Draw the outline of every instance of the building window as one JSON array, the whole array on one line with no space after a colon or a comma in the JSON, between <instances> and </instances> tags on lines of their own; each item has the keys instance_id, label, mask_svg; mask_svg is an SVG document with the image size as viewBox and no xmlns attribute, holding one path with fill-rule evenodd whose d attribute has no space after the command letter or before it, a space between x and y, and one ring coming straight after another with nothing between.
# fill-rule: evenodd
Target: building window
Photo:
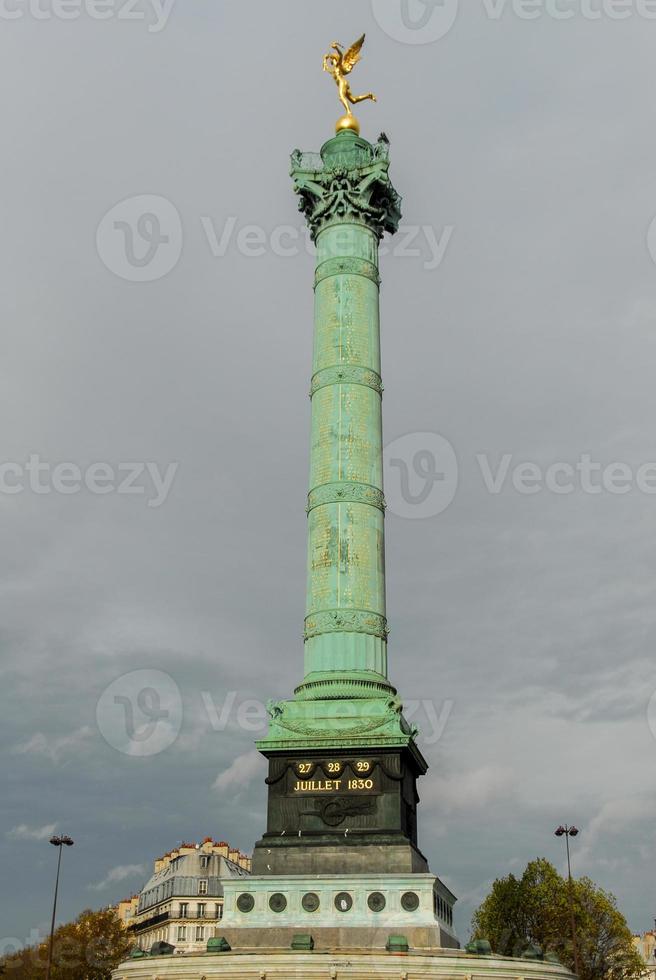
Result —
<instances>
[{"instance_id":1,"label":"building window","mask_svg":"<svg viewBox=\"0 0 656 980\"><path fill-rule=\"evenodd\" d=\"M180 903L180 918L187 918L188 914L188 903L184 902L186 903Z\"/></svg>"},{"instance_id":2,"label":"building window","mask_svg":"<svg viewBox=\"0 0 656 980\"><path fill-rule=\"evenodd\" d=\"M186 940L186 926L180 925L179 924L177 932L177 940L182 941Z\"/></svg>"},{"instance_id":3,"label":"building window","mask_svg":"<svg viewBox=\"0 0 656 980\"><path fill-rule=\"evenodd\" d=\"M209 864L209 855L201 855L200 860L200 868L203 869L207 869Z\"/></svg>"},{"instance_id":4,"label":"building window","mask_svg":"<svg viewBox=\"0 0 656 980\"><path fill-rule=\"evenodd\" d=\"M215 903L215 918L218 919L222 918L223 908L221 904L219 903Z\"/></svg>"},{"instance_id":5,"label":"building window","mask_svg":"<svg viewBox=\"0 0 656 980\"><path fill-rule=\"evenodd\" d=\"M208 890L208 883L207 879L202 879L198 881L198 895L206 895Z\"/></svg>"},{"instance_id":6,"label":"building window","mask_svg":"<svg viewBox=\"0 0 656 980\"><path fill-rule=\"evenodd\" d=\"M196 928L195 937L196 941L202 941L204 937L204 927L202 926L196 926Z\"/></svg>"},{"instance_id":7,"label":"building window","mask_svg":"<svg viewBox=\"0 0 656 980\"><path fill-rule=\"evenodd\" d=\"M206 914L206 903L199 903L197 907L197 916L200 918L204 918Z\"/></svg>"}]
</instances>

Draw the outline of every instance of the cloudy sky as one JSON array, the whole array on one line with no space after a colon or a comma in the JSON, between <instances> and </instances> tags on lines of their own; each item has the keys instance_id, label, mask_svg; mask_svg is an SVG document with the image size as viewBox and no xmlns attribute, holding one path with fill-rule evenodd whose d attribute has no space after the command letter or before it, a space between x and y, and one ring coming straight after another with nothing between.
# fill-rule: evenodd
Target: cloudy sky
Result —
<instances>
[{"instance_id":1,"label":"cloudy sky","mask_svg":"<svg viewBox=\"0 0 656 980\"><path fill-rule=\"evenodd\" d=\"M332 82L319 68L328 43L368 36L352 87L379 95L358 112L368 139L384 128L391 141L393 180L404 200L402 231L382 259L385 438L400 465L389 466L387 535L391 673L421 729L431 772L422 780L421 842L433 868L460 898L457 926L466 939L471 912L494 880L541 854L564 867L557 823L578 823L573 866L615 893L634 930L649 928L654 912L656 710L655 613L655 388L656 234L649 236L656 209L655 12L646 0L466 1L377 0L224 4L214 1L6 0L0 13L4 108L2 279L3 364L0 523L2 562L2 942L24 941L48 922L56 854L46 841L53 831L72 834L61 891L61 919L138 891L153 858L181 841L212 835L248 851L264 828L263 766L253 750L267 698L287 696L301 677L313 265L287 172L291 149L317 150L330 135L338 107ZM420 475L433 458L441 480Z\"/></svg>"}]
</instances>

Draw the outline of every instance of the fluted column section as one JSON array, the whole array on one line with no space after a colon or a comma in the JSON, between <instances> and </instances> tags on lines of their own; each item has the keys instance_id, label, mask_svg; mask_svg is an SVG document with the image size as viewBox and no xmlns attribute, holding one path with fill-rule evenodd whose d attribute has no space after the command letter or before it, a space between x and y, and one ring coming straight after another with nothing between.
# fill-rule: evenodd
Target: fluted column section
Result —
<instances>
[{"instance_id":1,"label":"fluted column section","mask_svg":"<svg viewBox=\"0 0 656 980\"><path fill-rule=\"evenodd\" d=\"M322 147L322 171L315 171L310 189L294 174L306 195L302 201L316 240L314 343L311 389L312 409L311 454L308 505L308 549L305 633L305 680L298 693L304 696L380 696L381 689L388 689L385 590L384 506L382 471L382 389L380 356L378 244L382 231L390 227L390 203L398 209L398 199L388 182L385 144L375 147L351 133L341 134Z\"/></svg>"}]
</instances>

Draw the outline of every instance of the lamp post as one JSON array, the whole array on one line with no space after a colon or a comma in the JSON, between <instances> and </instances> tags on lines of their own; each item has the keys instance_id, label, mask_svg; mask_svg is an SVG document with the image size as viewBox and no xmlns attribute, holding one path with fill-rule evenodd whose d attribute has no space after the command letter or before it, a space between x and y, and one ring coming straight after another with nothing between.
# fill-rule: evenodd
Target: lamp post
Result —
<instances>
[{"instance_id":1,"label":"lamp post","mask_svg":"<svg viewBox=\"0 0 656 980\"><path fill-rule=\"evenodd\" d=\"M568 869L568 895L573 951L576 975L580 975L579 959L576 932L576 928L573 904L573 888L571 870L569 838L578 836L579 830L574 826L568 826L567 824L558 827L555 831L555 836L560 837L565 836L566 840L567 861Z\"/></svg>"},{"instance_id":2,"label":"lamp post","mask_svg":"<svg viewBox=\"0 0 656 980\"><path fill-rule=\"evenodd\" d=\"M50 843L58 849L57 869L54 896L49 945L48 959L45 980L49 980L51 971L53 952L55 921L58 889L62 850L63 846L71 847L75 842L69 837L65 836L54 836L50 839Z\"/></svg>"}]
</instances>

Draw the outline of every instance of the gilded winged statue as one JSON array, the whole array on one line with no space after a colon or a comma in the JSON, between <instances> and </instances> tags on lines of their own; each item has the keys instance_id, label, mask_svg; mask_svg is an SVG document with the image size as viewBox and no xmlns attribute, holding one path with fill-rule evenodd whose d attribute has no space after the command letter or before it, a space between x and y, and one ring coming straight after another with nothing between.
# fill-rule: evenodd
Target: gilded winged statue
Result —
<instances>
[{"instance_id":1,"label":"gilded winged statue","mask_svg":"<svg viewBox=\"0 0 656 980\"><path fill-rule=\"evenodd\" d=\"M347 49L343 51L343 46L337 42L332 42L331 49L323 58L323 70L331 74L337 85L340 100L346 111L346 115L344 123L345 128L357 128L351 109L351 105L367 100L376 101L376 96L371 92L356 96L352 93L347 76L360 59L360 54L365 38L364 34ZM352 125L348 124L352 119Z\"/></svg>"}]
</instances>

